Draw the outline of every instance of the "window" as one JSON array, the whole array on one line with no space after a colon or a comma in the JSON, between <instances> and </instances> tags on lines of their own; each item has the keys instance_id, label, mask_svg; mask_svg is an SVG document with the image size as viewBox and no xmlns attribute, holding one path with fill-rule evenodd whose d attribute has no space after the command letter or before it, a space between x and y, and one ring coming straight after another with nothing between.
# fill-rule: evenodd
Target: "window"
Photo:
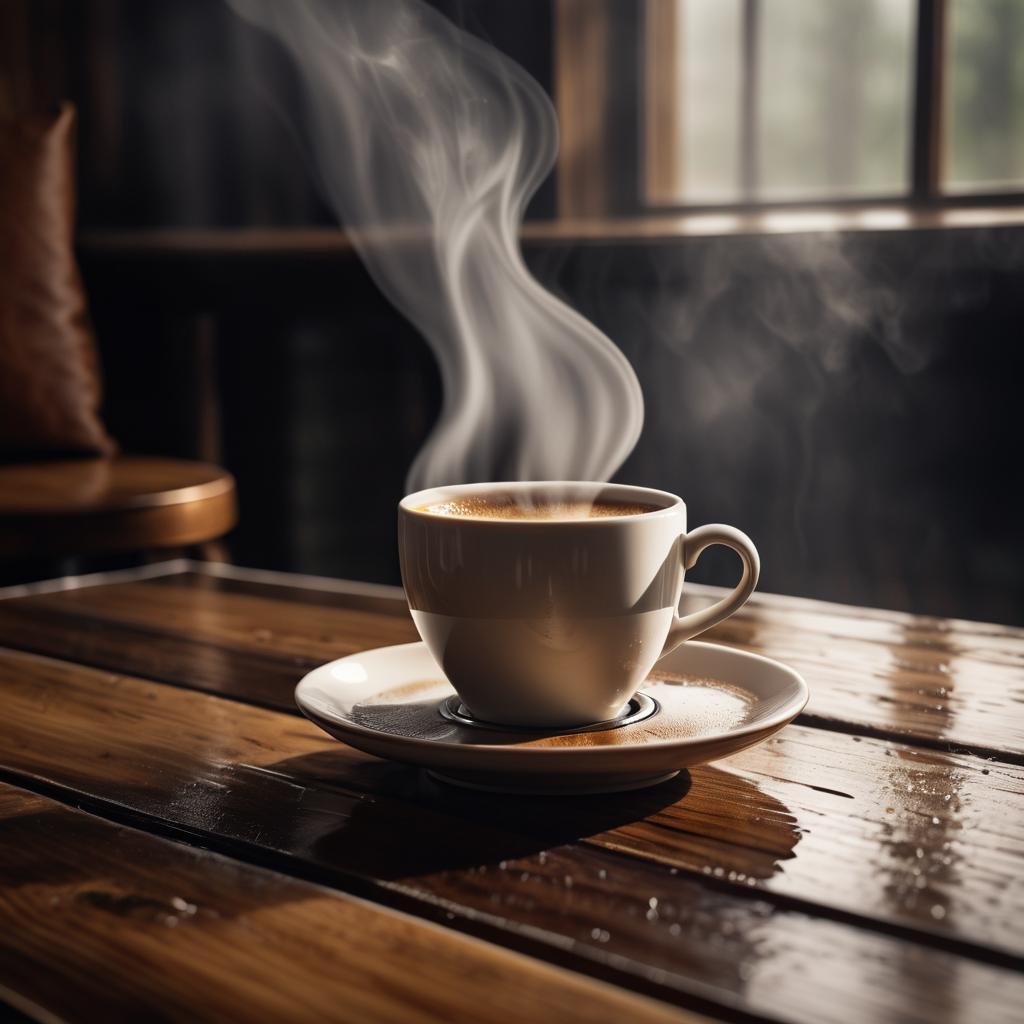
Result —
<instances>
[{"instance_id":1,"label":"window","mask_svg":"<svg viewBox=\"0 0 1024 1024\"><path fill-rule=\"evenodd\" d=\"M671 52L659 60L679 62L673 118L655 129L666 132L678 150L673 160L673 171L652 181L651 201L676 205L891 195L905 189L910 178L906 141L912 121L911 82L914 0L711 0L673 0L669 36L647 32L650 60L658 46L668 46Z\"/></svg>"},{"instance_id":2,"label":"window","mask_svg":"<svg viewBox=\"0 0 1024 1024\"><path fill-rule=\"evenodd\" d=\"M556 28L556 99L564 114L587 110L586 130L578 131L579 117L563 118L565 133L558 204L563 216L785 205L939 204L983 199L989 202L1024 200L1024 0L650 0L626 5L615 0L560 0ZM635 123L631 137L620 124L632 112ZM579 40L596 41L582 57ZM575 45L557 46L562 30Z\"/></svg>"}]
</instances>

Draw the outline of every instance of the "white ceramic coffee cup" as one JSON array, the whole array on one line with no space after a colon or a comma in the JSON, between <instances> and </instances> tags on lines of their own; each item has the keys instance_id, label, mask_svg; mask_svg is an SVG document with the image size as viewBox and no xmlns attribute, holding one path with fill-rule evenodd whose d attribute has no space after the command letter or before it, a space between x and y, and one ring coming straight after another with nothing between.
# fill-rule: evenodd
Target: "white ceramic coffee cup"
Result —
<instances>
[{"instance_id":1,"label":"white ceramic coffee cup","mask_svg":"<svg viewBox=\"0 0 1024 1024\"><path fill-rule=\"evenodd\" d=\"M616 718L660 657L732 614L749 598L759 575L759 557L751 540L740 531L725 525L706 525L686 533L686 504L669 492L625 485L559 481L538 483L487 483L434 488L407 495L399 505L399 549L402 575L411 613L421 637L470 712L482 721L554 729ZM427 511L425 507L455 500L490 496L530 503L547 500L624 502L656 506L655 510L639 514L578 519L478 519ZM741 580L729 595L709 607L689 615L678 616L685 570L693 566L704 549L717 543L735 549L744 564Z\"/></svg>"}]
</instances>

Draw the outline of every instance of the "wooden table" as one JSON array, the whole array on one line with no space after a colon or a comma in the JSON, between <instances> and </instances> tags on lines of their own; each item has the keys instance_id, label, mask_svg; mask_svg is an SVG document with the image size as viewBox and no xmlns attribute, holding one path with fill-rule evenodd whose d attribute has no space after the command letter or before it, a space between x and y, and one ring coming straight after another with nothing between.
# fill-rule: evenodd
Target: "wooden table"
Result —
<instances>
[{"instance_id":1,"label":"wooden table","mask_svg":"<svg viewBox=\"0 0 1024 1024\"><path fill-rule=\"evenodd\" d=\"M33 1020L645 1021L710 1019L821 1022L1020 1021L1024 1014L1024 631L760 595L711 638L781 659L805 674L813 694L806 714L768 743L645 792L569 800L498 797L449 789L411 768L373 759L327 737L296 713L291 692L305 670L346 653L416 638L399 592L392 589L178 562L121 573L0 593L0 1000ZM690 604L706 603L716 592L693 587Z\"/></svg>"}]
</instances>

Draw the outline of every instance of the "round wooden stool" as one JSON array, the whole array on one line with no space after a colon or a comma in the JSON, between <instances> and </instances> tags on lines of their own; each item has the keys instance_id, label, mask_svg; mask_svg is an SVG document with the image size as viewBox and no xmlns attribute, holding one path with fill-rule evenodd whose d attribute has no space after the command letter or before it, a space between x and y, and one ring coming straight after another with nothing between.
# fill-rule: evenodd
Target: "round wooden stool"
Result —
<instances>
[{"instance_id":1,"label":"round wooden stool","mask_svg":"<svg viewBox=\"0 0 1024 1024\"><path fill-rule=\"evenodd\" d=\"M162 458L125 456L23 463L0 466L0 559L85 555L188 546L212 541L226 533L238 520L234 477L212 464Z\"/></svg>"}]
</instances>

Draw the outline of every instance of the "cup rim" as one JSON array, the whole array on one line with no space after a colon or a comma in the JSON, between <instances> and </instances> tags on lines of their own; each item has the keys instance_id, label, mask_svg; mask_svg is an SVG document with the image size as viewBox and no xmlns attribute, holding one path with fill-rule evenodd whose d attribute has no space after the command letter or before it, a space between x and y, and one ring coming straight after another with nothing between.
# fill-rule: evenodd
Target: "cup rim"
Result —
<instances>
[{"instance_id":1,"label":"cup rim","mask_svg":"<svg viewBox=\"0 0 1024 1024\"><path fill-rule=\"evenodd\" d=\"M500 481L446 485L423 489L406 495L399 503L399 509L406 514L428 521L438 521L483 524L497 528L558 528L596 527L633 521L648 521L667 518L687 508L679 496L666 491L637 485L580 480L535 480L531 481ZM583 487L614 491L620 499L644 502L653 498L663 505L648 512L577 519L491 519L455 516L429 511L421 506L468 495L473 495L495 490L521 492L540 487Z\"/></svg>"}]
</instances>

